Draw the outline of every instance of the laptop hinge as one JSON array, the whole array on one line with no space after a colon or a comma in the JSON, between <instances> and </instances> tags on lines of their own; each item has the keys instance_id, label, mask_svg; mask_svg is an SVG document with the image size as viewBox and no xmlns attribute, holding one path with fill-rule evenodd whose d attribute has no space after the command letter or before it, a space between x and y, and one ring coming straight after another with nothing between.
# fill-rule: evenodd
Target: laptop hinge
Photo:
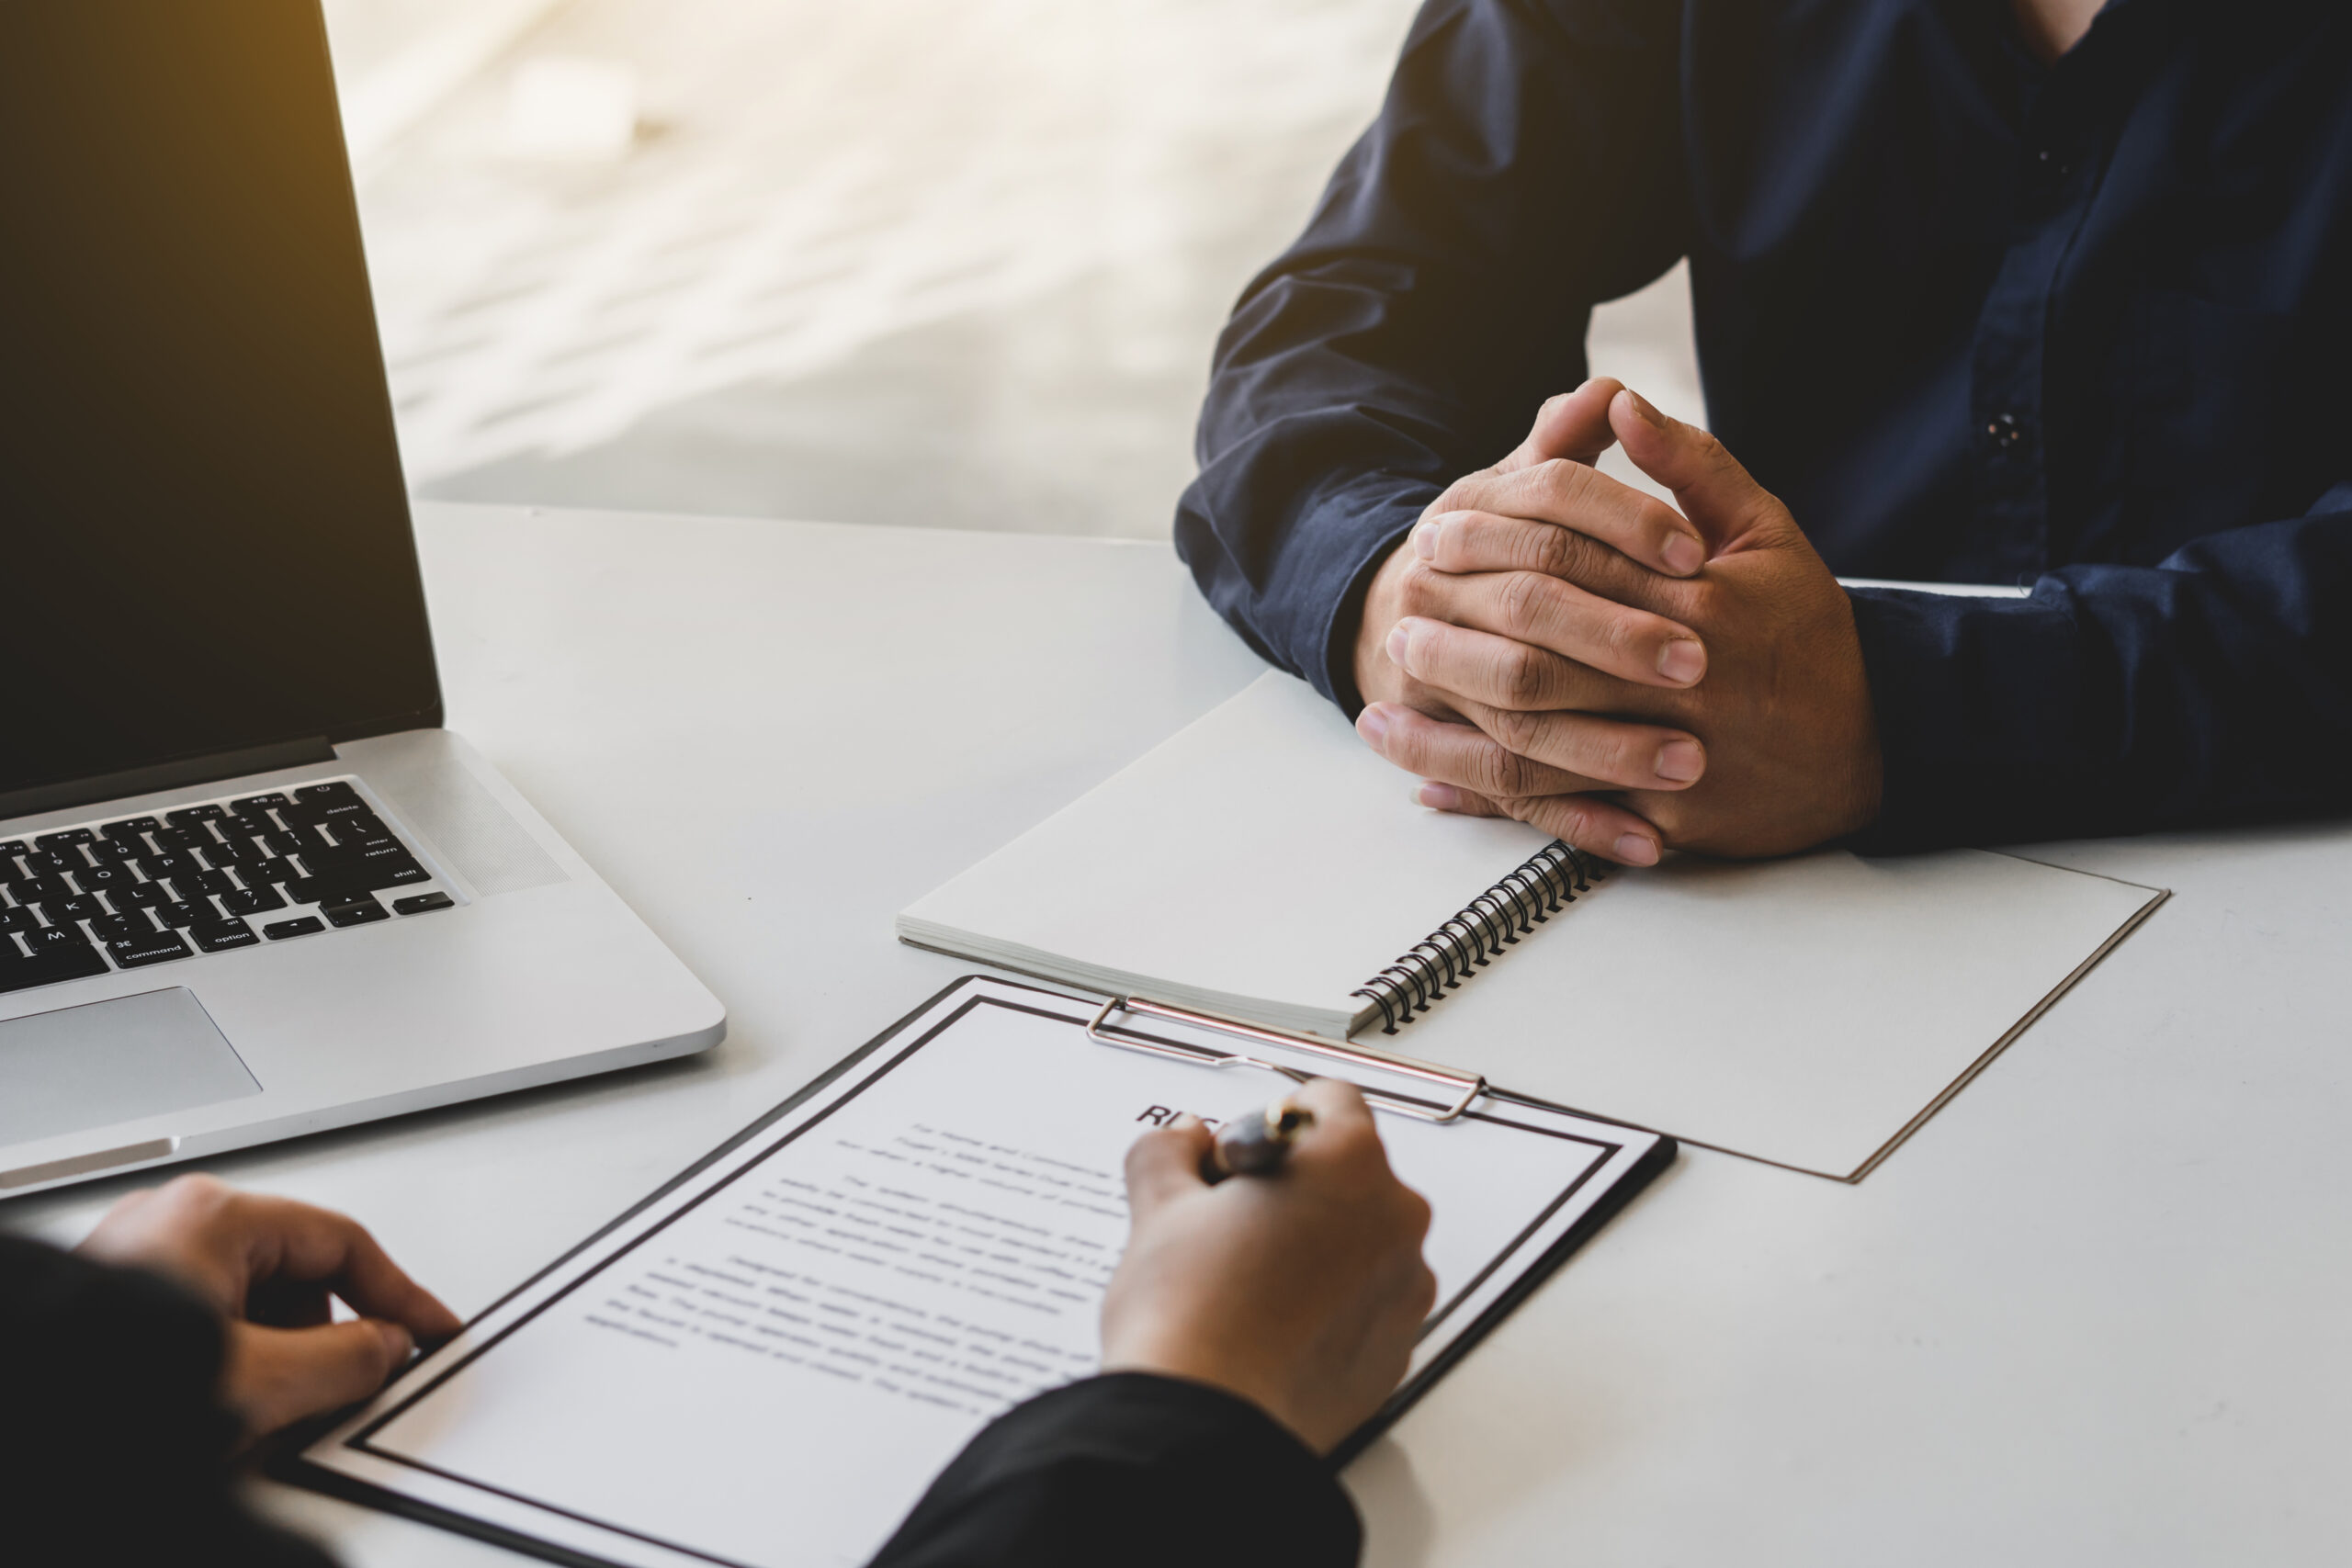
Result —
<instances>
[{"instance_id":1,"label":"laptop hinge","mask_svg":"<svg viewBox=\"0 0 2352 1568\"><path fill-rule=\"evenodd\" d=\"M332 745L322 737L182 759L111 773L0 793L0 820L279 769L334 761L335 755Z\"/></svg>"}]
</instances>

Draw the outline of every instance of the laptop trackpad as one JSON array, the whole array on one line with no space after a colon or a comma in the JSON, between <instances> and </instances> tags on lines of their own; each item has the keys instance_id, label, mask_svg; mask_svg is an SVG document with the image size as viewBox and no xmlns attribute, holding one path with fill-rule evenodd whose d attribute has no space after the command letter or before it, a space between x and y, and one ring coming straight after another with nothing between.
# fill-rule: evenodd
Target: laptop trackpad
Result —
<instances>
[{"instance_id":1,"label":"laptop trackpad","mask_svg":"<svg viewBox=\"0 0 2352 1568\"><path fill-rule=\"evenodd\" d=\"M260 1086L189 989L175 987L0 1021L0 1146L84 1130L256 1094Z\"/></svg>"}]
</instances>

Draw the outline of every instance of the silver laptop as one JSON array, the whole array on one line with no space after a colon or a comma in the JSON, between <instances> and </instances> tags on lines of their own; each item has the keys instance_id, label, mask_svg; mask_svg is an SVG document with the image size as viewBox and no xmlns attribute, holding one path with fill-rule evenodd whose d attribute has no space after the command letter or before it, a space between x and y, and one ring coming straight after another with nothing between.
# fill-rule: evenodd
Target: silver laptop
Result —
<instances>
[{"instance_id":1,"label":"silver laptop","mask_svg":"<svg viewBox=\"0 0 2352 1568\"><path fill-rule=\"evenodd\" d=\"M441 698L317 0L11 0L0 13L0 1196L695 1052L724 1034L719 1003L477 752L441 726Z\"/></svg>"}]
</instances>

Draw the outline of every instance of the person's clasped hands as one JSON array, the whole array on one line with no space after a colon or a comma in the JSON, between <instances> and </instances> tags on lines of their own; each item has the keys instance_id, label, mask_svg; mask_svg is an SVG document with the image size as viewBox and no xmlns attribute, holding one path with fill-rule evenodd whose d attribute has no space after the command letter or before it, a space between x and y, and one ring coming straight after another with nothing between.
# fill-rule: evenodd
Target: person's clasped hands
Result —
<instances>
[{"instance_id":1,"label":"person's clasped hands","mask_svg":"<svg viewBox=\"0 0 2352 1568\"><path fill-rule=\"evenodd\" d=\"M1868 828L1879 812L1882 763L1861 651L1849 599L1783 504L1758 485L1710 433L1669 418L1616 381L1600 378L1544 405L1527 439L1500 463L1455 481L1432 504L1370 583L1354 649L1361 736L1392 762L1423 779L1416 798L1437 810L1519 818L1610 861L1646 866L1669 847L1738 857L1790 853ZM1679 512L1590 466L1611 445L1676 495Z\"/></svg>"}]
</instances>

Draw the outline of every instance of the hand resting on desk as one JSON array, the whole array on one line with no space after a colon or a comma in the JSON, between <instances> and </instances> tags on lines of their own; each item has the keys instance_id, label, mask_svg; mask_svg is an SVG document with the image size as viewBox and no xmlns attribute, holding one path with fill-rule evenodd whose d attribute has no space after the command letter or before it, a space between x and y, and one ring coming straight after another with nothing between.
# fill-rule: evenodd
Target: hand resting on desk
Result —
<instances>
[{"instance_id":1,"label":"hand resting on desk","mask_svg":"<svg viewBox=\"0 0 2352 1568\"><path fill-rule=\"evenodd\" d=\"M1418 798L1437 809L1523 819L1593 853L1631 864L1652 864L1666 846L1741 857L1791 853L1869 827L1878 812L1882 757L1850 602L1790 514L1709 433L1668 418L1615 381L1600 378L1544 405L1527 439L1505 460L1451 485L1375 575L1354 643L1362 736L1392 761L1426 780ZM1589 467L1611 444L1676 493L1681 513Z\"/></svg>"},{"instance_id":2,"label":"hand resting on desk","mask_svg":"<svg viewBox=\"0 0 2352 1568\"><path fill-rule=\"evenodd\" d=\"M251 1439L308 1416L336 1409L372 1394L421 1342L430 1344L459 1331L458 1316L395 1265L363 1227L339 1214L292 1201L238 1191L207 1175L191 1174L119 1200L75 1251L95 1261L149 1269L175 1280L217 1312L225 1322L225 1356L219 1397ZM330 1323L329 1294L340 1297L363 1316L339 1324Z\"/></svg>"}]
</instances>

